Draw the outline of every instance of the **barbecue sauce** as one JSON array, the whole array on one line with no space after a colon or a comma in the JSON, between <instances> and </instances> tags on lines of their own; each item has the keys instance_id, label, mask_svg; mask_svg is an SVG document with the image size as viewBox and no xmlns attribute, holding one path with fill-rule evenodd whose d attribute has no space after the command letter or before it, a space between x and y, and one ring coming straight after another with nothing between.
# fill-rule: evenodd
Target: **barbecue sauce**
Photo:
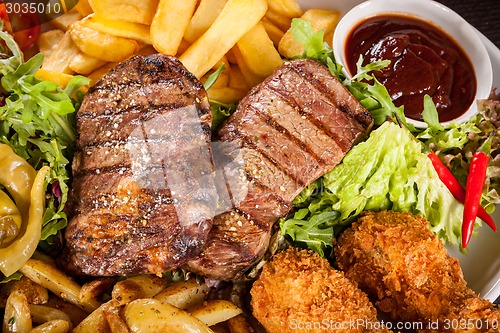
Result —
<instances>
[{"instance_id":1,"label":"barbecue sauce","mask_svg":"<svg viewBox=\"0 0 500 333\"><path fill-rule=\"evenodd\" d=\"M476 92L476 80L472 64L464 52L451 37L438 28L426 22L407 16L387 15L369 18L353 29L347 39L345 50L346 65L350 73L356 73L356 64L361 54L364 58L363 65L379 60L386 59L391 61L390 65L382 70L374 73L376 77L387 89L393 101L396 106L404 105L405 116L417 120L422 120L423 100L425 94L430 95L436 105L441 122L454 120L466 112L474 100Z\"/></svg>"}]
</instances>

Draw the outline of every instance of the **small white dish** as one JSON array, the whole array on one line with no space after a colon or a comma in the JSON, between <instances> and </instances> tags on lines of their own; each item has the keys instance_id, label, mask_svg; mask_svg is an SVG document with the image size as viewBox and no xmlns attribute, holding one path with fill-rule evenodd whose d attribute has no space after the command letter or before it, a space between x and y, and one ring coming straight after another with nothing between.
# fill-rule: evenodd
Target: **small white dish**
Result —
<instances>
[{"instance_id":1,"label":"small white dish","mask_svg":"<svg viewBox=\"0 0 500 333\"><path fill-rule=\"evenodd\" d=\"M462 17L452 10L441 4L431 0L369 0L354 7L342 17L335 30L333 42L333 47L336 61L343 65L345 74L350 77L355 73L349 73L346 67L346 54L344 53L346 38L350 35L351 31L368 18L381 15L401 15L413 17L420 20L426 21L439 28L458 44L469 58L474 68L477 85L475 100L488 98L491 91L493 77L490 57L484 45L475 31ZM442 122L445 127L453 122L465 122L478 112L477 103L473 102L469 109L463 114L452 121ZM426 127L425 122L408 118L407 121L420 128Z\"/></svg>"}]
</instances>

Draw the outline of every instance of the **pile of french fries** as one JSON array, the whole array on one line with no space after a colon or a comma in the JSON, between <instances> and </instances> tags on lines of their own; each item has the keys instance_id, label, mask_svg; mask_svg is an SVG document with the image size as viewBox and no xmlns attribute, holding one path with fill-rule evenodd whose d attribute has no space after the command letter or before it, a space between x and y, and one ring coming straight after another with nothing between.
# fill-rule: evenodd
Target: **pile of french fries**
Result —
<instances>
[{"instance_id":1,"label":"pile of french fries","mask_svg":"<svg viewBox=\"0 0 500 333\"><path fill-rule=\"evenodd\" d=\"M311 21L314 31L325 29L325 41L330 43L339 17L336 11L313 9L303 11L295 0L80 0L75 8L51 21L51 29L41 34L38 45L40 52L45 55L44 64L37 74L41 78L53 81L64 87L75 74L89 77L92 85L117 64L134 56L161 53L178 57L185 67L203 82L212 73L224 63L225 69L216 82L208 91L209 98L224 103L237 103L254 86L261 82L287 59L303 54L303 48L292 36L290 26L293 18L300 17ZM19 272L24 276L21 280L0 285L0 312L4 311L2 332L64 333L105 332L119 333L130 332L199 332L246 333L254 331L240 309L230 301L205 299L210 288L192 279L174 283L156 276L140 275L117 281L111 278L98 278L81 286L55 266L52 259L37 253Z\"/></svg>"},{"instance_id":2,"label":"pile of french fries","mask_svg":"<svg viewBox=\"0 0 500 333\"><path fill-rule=\"evenodd\" d=\"M283 59L303 54L303 48L293 37L289 28L293 18L300 17L311 21L315 30L325 29L325 41L331 42L334 29L339 18L339 13L331 10L311 9L304 12L295 0L142 0L80 0L75 8L50 22L55 28L42 34L39 41L39 49L45 56L45 61L38 75L43 78L57 82L63 87L75 74L88 76L93 84L118 63L139 54L161 53L177 57L189 71L202 81L222 64L226 67L217 81L208 92L210 99L225 103L236 103L247 94L250 88L261 82L283 63Z\"/></svg>"}]
</instances>

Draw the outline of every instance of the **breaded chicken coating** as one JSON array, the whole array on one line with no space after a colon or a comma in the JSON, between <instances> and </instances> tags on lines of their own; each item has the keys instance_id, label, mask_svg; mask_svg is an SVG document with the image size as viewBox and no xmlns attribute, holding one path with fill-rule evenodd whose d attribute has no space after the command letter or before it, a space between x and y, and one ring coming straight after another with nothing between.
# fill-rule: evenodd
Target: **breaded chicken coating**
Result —
<instances>
[{"instance_id":1,"label":"breaded chicken coating","mask_svg":"<svg viewBox=\"0 0 500 333\"><path fill-rule=\"evenodd\" d=\"M251 289L251 304L254 315L269 333L309 332L388 332L377 319L377 313L367 296L345 277L343 273L332 268L327 260L312 251L290 248L278 254L270 262L266 263L260 276Z\"/></svg>"},{"instance_id":2,"label":"breaded chicken coating","mask_svg":"<svg viewBox=\"0 0 500 333\"><path fill-rule=\"evenodd\" d=\"M375 300L380 311L387 313L395 320L421 323L420 332L499 332L500 311L488 301L480 299L478 295L467 287L458 260L449 256L442 242L431 232L425 219L408 213L401 213L390 211L385 211L377 213L367 213L341 234L335 247L336 262L339 269L343 270L348 278L358 283L359 287Z\"/></svg>"}]
</instances>

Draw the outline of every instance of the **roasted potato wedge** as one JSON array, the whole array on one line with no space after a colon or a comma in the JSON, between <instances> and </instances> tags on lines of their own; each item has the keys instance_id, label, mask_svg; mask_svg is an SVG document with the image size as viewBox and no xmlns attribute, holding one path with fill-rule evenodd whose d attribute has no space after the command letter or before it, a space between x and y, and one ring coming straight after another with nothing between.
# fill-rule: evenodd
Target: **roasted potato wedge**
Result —
<instances>
[{"instance_id":1,"label":"roasted potato wedge","mask_svg":"<svg viewBox=\"0 0 500 333\"><path fill-rule=\"evenodd\" d=\"M120 62L125 60L131 56L139 50L139 45L137 41L104 33L86 26L84 20L73 23L69 31L73 40L79 49L84 53L92 57L109 62Z\"/></svg>"}]
</instances>

